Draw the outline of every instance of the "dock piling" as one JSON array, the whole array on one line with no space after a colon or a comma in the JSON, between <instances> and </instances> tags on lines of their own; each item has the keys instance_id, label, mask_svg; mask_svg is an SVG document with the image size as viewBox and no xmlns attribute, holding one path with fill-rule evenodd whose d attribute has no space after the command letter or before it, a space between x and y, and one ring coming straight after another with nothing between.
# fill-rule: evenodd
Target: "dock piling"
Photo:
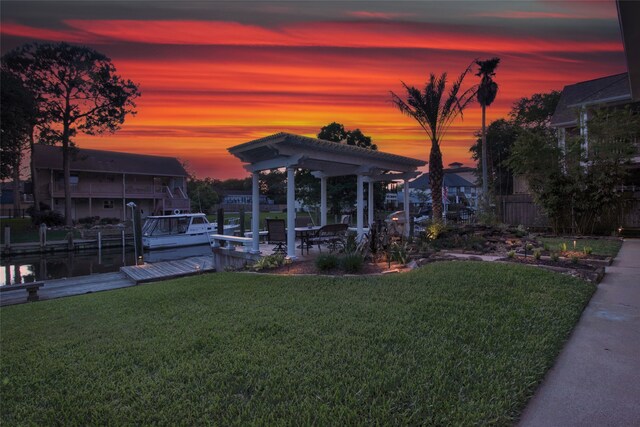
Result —
<instances>
[{"instance_id":1,"label":"dock piling","mask_svg":"<svg viewBox=\"0 0 640 427\"><path fill-rule=\"evenodd\" d=\"M46 233L47 235L47 227L45 223L41 223L39 227L39 236L40 246L44 249L46 245L47 238Z\"/></svg>"},{"instance_id":2,"label":"dock piling","mask_svg":"<svg viewBox=\"0 0 640 427\"><path fill-rule=\"evenodd\" d=\"M8 251L9 250L11 246L10 241L11 234L9 225L5 225L4 230L4 239L5 247Z\"/></svg>"}]
</instances>

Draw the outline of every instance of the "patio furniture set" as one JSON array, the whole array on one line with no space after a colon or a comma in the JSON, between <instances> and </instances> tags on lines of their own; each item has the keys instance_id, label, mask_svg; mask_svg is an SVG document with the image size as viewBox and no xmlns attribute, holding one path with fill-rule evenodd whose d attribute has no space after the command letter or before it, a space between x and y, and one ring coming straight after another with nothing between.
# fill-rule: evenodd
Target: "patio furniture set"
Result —
<instances>
[{"instance_id":1,"label":"patio furniture set","mask_svg":"<svg viewBox=\"0 0 640 427\"><path fill-rule=\"evenodd\" d=\"M302 254L304 254L305 247L308 255L310 247L317 245L320 252L322 252L322 245L326 245L327 248L331 253L344 247L347 232L348 228L348 224L330 224L322 226L316 226L311 223L303 226L298 220L295 229L296 237L300 239L300 246ZM286 221L283 219L266 219L267 237L268 243L276 245L273 251L275 253L287 255L287 234Z\"/></svg>"}]
</instances>

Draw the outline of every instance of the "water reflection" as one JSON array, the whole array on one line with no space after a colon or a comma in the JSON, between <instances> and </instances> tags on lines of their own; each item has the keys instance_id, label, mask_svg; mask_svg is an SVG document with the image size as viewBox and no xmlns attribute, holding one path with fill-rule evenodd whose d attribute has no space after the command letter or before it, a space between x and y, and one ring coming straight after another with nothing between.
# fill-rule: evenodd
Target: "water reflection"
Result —
<instances>
[{"instance_id":1,"label":"water reflection","mask_svg":"<svg viewBox=\"0 0 640 427\"><path fill-rule=\"evenodd\" d=\"M110 248L99 251L82 251L24 255L20 255L9 257L2 257L0 264L0 285L82 276L101 273L118 272L121 266L135 265L135 255L132 247L124 248ZM183 259L188 257L212 255L209 245L199 246L151 251L144 253L144 261L150 263L171 260Z\"/></svg>"},{"instance_id":2,"label":"water reflection","mask_svg":"<svg viewBox=\"0 0 640 427\"><path fill-rule=\"evenodd\" d=\"M135 264L135 255L130 248L121 249L104 249L100 251L85 251L39 254L11 256L13 257L3 257L0 266L0 285L29 282L41 280L64 278L119 271L120 266Z\"/></svg>"}]
</instances>

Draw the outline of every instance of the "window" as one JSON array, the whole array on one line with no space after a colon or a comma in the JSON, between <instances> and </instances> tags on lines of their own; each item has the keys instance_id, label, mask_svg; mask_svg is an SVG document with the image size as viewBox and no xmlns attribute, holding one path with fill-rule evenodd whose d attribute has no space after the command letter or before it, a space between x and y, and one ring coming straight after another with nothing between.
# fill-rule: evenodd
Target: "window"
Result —
<instances>
[{"instance_id":1,"label":"window","mask_svg":"<svg viewBox=\"0 0 640 427\"><path fill-rule=\"evenodd\" d=\"M205 223L204 218L200 217L194 217L192 220L192 224L203 224Z\"/></svg>"},{"instance_id":2,"label":"window","mask_svg":"<svg viewBox=\"0 0 640 427\"><path fill-rule=\"evenodd\" d=\"M105 209L113 209L114 207L114 201L112 200L104 200L103 207Z\"/></svg>"}]
</instances>

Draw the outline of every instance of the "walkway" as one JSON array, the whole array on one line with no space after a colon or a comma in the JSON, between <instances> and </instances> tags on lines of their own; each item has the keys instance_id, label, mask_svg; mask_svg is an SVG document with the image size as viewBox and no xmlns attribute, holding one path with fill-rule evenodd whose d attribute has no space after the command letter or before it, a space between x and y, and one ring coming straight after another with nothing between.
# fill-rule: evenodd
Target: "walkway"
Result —
<instances>
[{"instance_id":1,"label":"walkway","mask_svg":"<svg viewBox=\"0 0 640 427\"><path fill-rule=\"evenodd\" d=\"M623 244L621 251L611 267L606 267L606 274L561 353L522 415L519 426L640 426L640 239L626 239Z\"/></svg>"}]
</instances>

